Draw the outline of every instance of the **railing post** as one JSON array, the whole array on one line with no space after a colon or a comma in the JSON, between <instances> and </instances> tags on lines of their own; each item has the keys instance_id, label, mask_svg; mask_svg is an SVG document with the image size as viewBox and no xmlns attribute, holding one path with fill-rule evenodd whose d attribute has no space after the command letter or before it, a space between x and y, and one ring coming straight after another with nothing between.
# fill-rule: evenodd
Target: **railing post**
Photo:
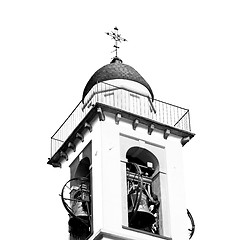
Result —
<instances>
[{"instance_id":1,"label":"railing post","mask_svg":"<svg viewBox=\"0 0 240 240\"><path fill-rule=\"evenodd\" d=\"M98 84L99 84L97 80L97 102L99 102L99 98L98 94L99 96L99 90L98 92L99 88L98 90Z\"/></svg>"},{"instance_id":2,"label":"railing post","mask_svg":"<svg viewBox=\"0 0 240 240\"><path fill-rule=\"evenodd\" d=\"M190 112L188 110L188 120L189 130L191 133L191 129L190 118Z\"/></svg>"},{"instance_id":3,"label":"railing post","mask_svg":"<svg viewBox=\"0 0 240 240\"><path fill-rule=\"evenodd\" d=\"M53 155L52 154L52 150L53 146L52 148L53 142L51 137L51 147L50 152L51 150L50 154L51 158Z\"/></svg>"}]
</instances>

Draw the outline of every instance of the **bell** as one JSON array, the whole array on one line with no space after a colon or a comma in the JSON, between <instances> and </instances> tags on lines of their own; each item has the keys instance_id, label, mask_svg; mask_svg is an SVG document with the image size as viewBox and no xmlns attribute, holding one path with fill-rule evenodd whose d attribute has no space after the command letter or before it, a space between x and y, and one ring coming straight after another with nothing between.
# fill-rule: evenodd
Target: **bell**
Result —
<instances>
[{"instance_id":1,"label":"bell","mask_svg":"<svg viewBox=\"0 0 240 240\"><path fill-rule=\"evenodd\" d=\"M88 217L87 204L83 199L82 197L83 191L82 191L78 189L73 189L71 193L73 199L71 207L72 211L76 217Z\"/></svg>"},{"instance_id":2,"label":"bell","mask_svg":"<svg viewBox=\"0 0 240 240\"><path fill-rule=\"evenodd\" d=\"M80 217L86 217L88 216L87 209L86 211L84 204L86 204L81 201L76 201L72 206L72 210L75 216Z\"/></svg>"},{"instance_id":3,"label":"bell","mask_svg":"<svg viewBox=\"0 0 240 240\"><path fill-rule=\"evenodd\" d=\"M71 236L72 234L73 238L70 237L70 239L79 239L79 240L83 239L87 239L90 233L89 225L83 223L83 221L78 218L74 217L70 217L69 221L68 222L69 229L68 230Z\"/></svg>"},{"instance_id":4,"label":"bell","mask_svg":"<svg viewBox=\"0 0 240 240\"><path fill-rule=\"evenodd\" d=\"M128 210L129 214L129 218L130 226L141 229L151 226L155 221L155 217L154 216L149 210L148 205L148 201L147 196L143 193L142 192L140 203L136 213L137 214L133 213L133 207L136 202L137 192L134 192L129 195L129 208Z\"/></svg>"}]
</instances>

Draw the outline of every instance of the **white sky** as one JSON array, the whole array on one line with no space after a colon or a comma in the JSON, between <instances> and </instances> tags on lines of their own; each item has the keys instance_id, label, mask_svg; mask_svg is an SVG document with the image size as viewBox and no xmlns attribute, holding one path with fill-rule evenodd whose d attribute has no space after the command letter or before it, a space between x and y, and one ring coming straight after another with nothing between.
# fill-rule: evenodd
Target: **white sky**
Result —
<instances>
[{"instance_id":1,"label":"white sky","mask_svg":"<svg viewBox=\"0 0 240 240\"><path fill-rule=\"evenodd\" d=\"M239 235L240 195L238 186L240 181L239 166L239 125L240 119L239 104L240 52L240 1L203 0L199 1L104 1L70 1L52 0L30 1L2 0L0 5L0 92L1 116L0 121L1 145L0 192L1 196L0 213L1 223L0 238L5 240L12 239L50 239L67 240L67 227L66 214L58 195L64 182L58 182L59 171L46 164L50 151L50 138L60 125L81 99L82 90L91 76L97 69L110 62L113 43L105 33L117 26L120 32L128 41L121 44L119 55L125 63L131 65L148 81L154 92L157 99L172 103L190 109L192 130L197 135L183 148L184 157L187 205L194 218L196 225L194 240L211 239L237 239Z\"/></svg>"}]
</instances>

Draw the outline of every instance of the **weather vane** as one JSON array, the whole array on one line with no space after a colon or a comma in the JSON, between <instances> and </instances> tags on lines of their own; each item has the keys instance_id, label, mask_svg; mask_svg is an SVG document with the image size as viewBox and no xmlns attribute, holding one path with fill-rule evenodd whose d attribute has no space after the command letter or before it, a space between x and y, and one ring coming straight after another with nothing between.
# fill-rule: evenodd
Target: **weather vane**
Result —
<instances>
[{"instance_id":1,"label":"weather vane","mask_svg":"<svg viewBox=\"0 0 240 240\"><path fill-rule=\"evenodd\" d=\"M114 57L117 57L117 53L119 48L118 43L118 42L121 43L121 41L127 41L126 39L122 38L120 34L118 34L118 29L116 26L114 29L114 33L113 31L105 33L108 35L112 37L112 39L116 40L115 41L115 43L114 48L116 49L112 52L116 52L116 56Z\"/></svg>"}]
</instances>

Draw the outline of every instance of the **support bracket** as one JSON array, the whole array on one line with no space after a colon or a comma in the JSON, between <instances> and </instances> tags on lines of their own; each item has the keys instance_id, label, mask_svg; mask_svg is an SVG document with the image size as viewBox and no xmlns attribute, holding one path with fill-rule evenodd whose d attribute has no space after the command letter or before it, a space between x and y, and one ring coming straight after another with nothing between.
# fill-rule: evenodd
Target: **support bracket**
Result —
<instances>
[{"instance_id":1,"label":"support bracket","mask_svg":"<svg viewBox=\"0 0 240 240\"><path fill-rule=\"evenodd\" d=\"M150 124L148 127L148 134L151 135L155 127L154 124Z\"/></svg>"},{"instance_id":2,"label":"support bracket","mask_svg":"<svg viewBox=\"0 0 240 240\"><path fill-rule=\"evenodd\" d=\"M91 133L92 131L92 125L86 122L84 125L85 129L86 127Z\"/></svg>"},{"instance_id":3,"label":"support bracket","mask_svg":"<svg viewBox=\"0 0 240 240\"><path fill-rule=\"evenodd\" d=\"M164 132L164 137L163 135L164 139L167 139L169 136L171 132L170 129L165 129Z\"/></svg>"},{"instance_id":4,"label":"support bracket","mask_svg":"<svg viewBox=\"0 0 240 240\"><path fill-rule=\"evenodd\" d=\"M181 142L182 146L183 146L190 141L190 137L183 137L181 140Z\"/></svg>"},{"instance_id":5,"label":"support bracket","mask_svg":"<svg viewBox=\"0 0 240 240\"><path fill-rule=\"evenodd\" d=\"M61 151L60 152L60 158L64 158L67 162L68 160L68 156L65 152Z\"/></svg>"},{"instance_id":6,"label":"support bracket","mask_svg":"<svg viewBox=\"0 0 240 240\"><path fill-rule=\"evenodd\" d=\"M70 142L68 144L68 148L72 149L75 153L76 150L76 145L74 143Z\"/></svg>"},{"instance_id":7,"label":"support bracket","mask_svg":"<svg viewBox=\"0 0 240 240\"><path fill-rule=\"evenodd\" d=\"M139 120L137 119L135 119L132 124L133 129L136 130L137 127L139 123Z\"/></svg>"},{"instance_id":8,"label":"support bracket","mask_svg":"<svg viewBox=\"0 0 240 240\"><path fill-rule=\"evenodd\" d=\"M104 121L105 120L105 116L103 112L101 107L99 107L98 106L97 111L99 118L100 121Z\"/></svg>"},{"instance_id":9,"label":"support bracket","mask_svg":"<svg viewBox=\"0 0 240 240\"><path fill-rule=\"evenodd\" d=\"M80 141L84 142L84 136L82 134L78 133L76 133L76 138L82 140Z\"/></svg>"},{"instance_id":10,"label":"support bracket","mask_svg":"<svg viewBox=\"0 0 240 240\"><path fill-rule=\"evenodd\" d=\"M120 113L117 113L115 116L115 123L118 125L121 118L122 117Z\"/></svg>"}]
</instances>

